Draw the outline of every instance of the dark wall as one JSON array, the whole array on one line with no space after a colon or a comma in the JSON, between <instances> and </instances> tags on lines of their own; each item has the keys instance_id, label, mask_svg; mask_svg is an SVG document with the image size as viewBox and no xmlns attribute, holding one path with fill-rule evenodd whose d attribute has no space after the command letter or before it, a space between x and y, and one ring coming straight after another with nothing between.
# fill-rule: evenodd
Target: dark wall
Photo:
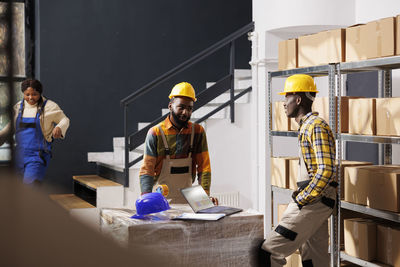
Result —
<instances>
[{"instance_id":1,"label":"dark wall","mask_svg":"<svg viewBox=\"0 0 400 267\"><path fill-rule=\"evenodd\" d=\"M64 141L56 141L54 145L54 155L46 177L47 183L60 186L63 191L71 191L72 175L95 173L95 164L87 162L87 152L112 151L112 137L123 135L123 115L120 100L175 66L218 41L251 21L251 0L206 0L198 1L176 0L171 1L89 0L40 0L40 78L44 85L44 94L58 103L71 120L71 126ZM137 102L132 103L130 115L130 130L135 130L138 121L149 121L161 115L161 107L167 106L169 92L173 85L180 81L190 81L198 92L204 89L206 81L214 81L228 73L229 61L228 49L226 48L216 53L212 59L207 59L163 84ZM245 35L237 43L236 68L249 68L250 52L250 44Z\"/></svg>"}]
</instances>

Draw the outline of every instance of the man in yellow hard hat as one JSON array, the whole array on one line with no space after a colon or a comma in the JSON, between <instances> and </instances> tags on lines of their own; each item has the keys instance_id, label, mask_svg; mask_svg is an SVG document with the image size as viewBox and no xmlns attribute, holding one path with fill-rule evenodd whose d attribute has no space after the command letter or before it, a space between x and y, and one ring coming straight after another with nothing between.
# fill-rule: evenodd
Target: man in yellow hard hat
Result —
<instances>
[{"instance_id":1,"label":"man in yellow hard hat","mask_svg":"<svg viewBox=\"0 0 400 267\"><path fill-rule=\"evenodd\" d=\"M284 107L288 118L294 118L299 125L299 175L297 181L298 188L292 195L293 201L289 204L278 225L268 236L262 245L262 259L267 261L264 266L279 267L286 265L285 258L299 249L302 259L303 266L325 267L329 266L330 258L328 252L328 218L332 213L336 203L336 190L337 184L336 179L335 160L336 154L334 137L329 126L322 118L318 117L318 113L311 111L312 103L317 92L316 86L312 77L304 74L298 74L288 77L285 83L284 92L279 94L285 95Z\"/></svg>"},{"instance_id":2,"label":"man in yellow hard hat","mask_svg":"<svg viewBox=\"0 0 400 267\"><path fill-rule=\"evenodd\" d=\"M169 115L164 121L153 127L149 131L146 138L143 164L140 170L140 182L142 195L143 194L152 192L157 185L166 184L169 189L168 199L171 199L171 203L187 203L181 194L179 189L191 186L195 180L197 172L198 182L209 195L211 183L211 175L210 160L208 150L206 134L202 126L189 121L193 110L193 105L196 100L195 91L191 84L186 82L181 82L174 86L169 96L170 100L168 107L170 111ZM218 204L216 199L212 198L215 204Z\"/></svg>"}]
</instances>

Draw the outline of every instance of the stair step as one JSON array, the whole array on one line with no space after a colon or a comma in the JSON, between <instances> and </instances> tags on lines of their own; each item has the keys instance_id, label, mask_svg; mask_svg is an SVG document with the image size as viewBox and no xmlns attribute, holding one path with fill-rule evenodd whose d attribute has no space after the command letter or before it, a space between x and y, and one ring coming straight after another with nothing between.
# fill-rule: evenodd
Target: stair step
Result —
<instances>
[{"instance_id":1,"label":"stair step","mask_svg":"<svg viewBox=\"0 0 400 267\"><path fill-rule=\"evenodd\" d=\"M125 142L124 137L113 137L113 146L115 150L115 147L123 147L125 146ZM144 149L144 145L138 147L133 150L134 152L138 152L138 153L142 150ZM149 124L148 122L147 124Z\"/></svg>"},{"instance_id":2,"label":"stair step","mask_svg":"<svg viewBox=\"0 0 400 267\"><path fill-rule=\"evenodd\" d=\"M242 79L247 79L247 78L251 79L252 72L251 69L235 69L234 72L235 78Z\"/></svg>"},{"instance_id":3,"label":"stair step","mask_svg":"<svg viewBox=\"0 0 400 267\"><path fill-rule=\"evenodd\" d=\"M53 194L49 195L49 197L58 204L65 209L69 211L72 209L74 209L95 208L95 206L94 206L80 198L73 194Z\"/></svg>"},{"instance_id":4,"label":"stair step","mask_svg":"<svg viewBox=\"0 0 400 267\"><path fill-rule=\"evenodd\" d=\"M85 186L93 190L98 190L96 189L100 187L111 186L121 186L121 184L114 182L108 179L106 179L97 175L82 175L78 176L73 176L74 181L76 181Z\"/></svg>"},{"instance_id":5,"label":"stair step","mask_svg":"<svg viewBox=\"0 0 400 267\"><path fill-rule=\"evenodd\" d=\"M150 122L139 122L138 125L138 130L140 130L144 128L150 124Z\"/></svg>"},{"instance_id":6,"label":"stair step","mask_svg":"<svg viewBox=\"0 0 400 267\"><path fill-rule=\"evenodd\" d=\"M124 197L123 193L124 187L120 184L111 180L103 178L98 175L77 175L73 176L73 180L74 194L89 203L98 208L105 207L118 207L123 205L123 201Z\"/></svg>"}]
</instances>

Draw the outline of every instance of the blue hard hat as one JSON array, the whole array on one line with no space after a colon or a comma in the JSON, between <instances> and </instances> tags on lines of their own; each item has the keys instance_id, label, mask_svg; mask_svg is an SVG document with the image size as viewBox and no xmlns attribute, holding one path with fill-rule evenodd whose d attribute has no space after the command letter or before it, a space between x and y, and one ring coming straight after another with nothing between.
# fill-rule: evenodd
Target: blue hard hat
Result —
<instances>
[{"instance_id":1,"label":"blue hard hat","mask_svg":"<svg viewBox=\"0 0 400 267\"><path fill-rule=\"evenodd\" d=\"M136 209L137 215L143 216L148 214L155 213L163 211L170 209L170 208L169 204L167 200L161 193L155 192L151 193L145 194L139 197L136 201L135 206L136 204Z\"/></svg>"}]
</instances>

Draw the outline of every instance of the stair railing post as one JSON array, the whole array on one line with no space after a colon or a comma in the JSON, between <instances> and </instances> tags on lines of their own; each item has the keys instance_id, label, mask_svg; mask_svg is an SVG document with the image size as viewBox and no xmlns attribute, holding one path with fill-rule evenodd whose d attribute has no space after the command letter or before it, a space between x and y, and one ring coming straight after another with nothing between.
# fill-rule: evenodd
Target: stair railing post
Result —
<instances>
[{"instance_id":1,"label":"stair railing post","mask_svg":"<svg viewBox=\"0 0 400 267\"><path fill-rule=\"evenodd\" d=\"M230 94L230 113L231 123L234 123L235 119L235 114L234 110L235 106L234 97L234 78L235 60L235 44L233 40L230 44L230 73L231 77Z\"/></svg>"},{"instance_id":2,"label":"stair railing post","mask_svg":"<svg viewBox=\"0 0 400 267\"><path fill-rule=\"evenodd\" d=\"M124 170L125 186L129 186L129 151L130 149L129 144L128 125L128 104L125 104L124 107L124 148L125 152L124 159Z\"/></svg>"}]
</instances>

